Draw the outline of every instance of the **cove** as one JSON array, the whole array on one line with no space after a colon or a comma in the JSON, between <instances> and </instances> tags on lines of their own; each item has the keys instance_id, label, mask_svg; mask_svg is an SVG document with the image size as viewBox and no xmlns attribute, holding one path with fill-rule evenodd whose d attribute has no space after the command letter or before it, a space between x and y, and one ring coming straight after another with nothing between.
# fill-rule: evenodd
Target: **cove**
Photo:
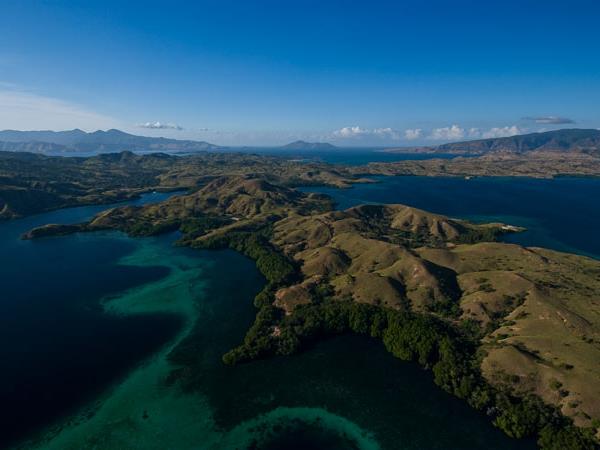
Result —
<instances>
[{"instance_id":1,"label":"cove","mask_svg":"<svg viewBox=\"0 0 600 450\"><path fill-rule=\"evenodd\" d=\"M517 177L495 177L469 179L449 177L391 176L387 177L372 177L378 182L371 184L358 184L348 189L339 189L323 187L313 187L300 189L306 192L319 192L331 196L337 204L337 209L344 209L363 203L400 203L452 217L466 219L478 222L490 222L497 221L528 228L526 232L508 235L506 241L528 246L538 246L600 258L600 239L597 232L600 227L600 178L570 178L540 179Z\"/></svg>"},{"instance_id":2,"label":"cove","mask_svg":"<svg viewBox=\"0 0 600 450\"><path fill-rule=\"evenodd\" d=\"M1 375L3 401L3 429L10 430L1 446L24 439L26 448L60 449L113 448L165 449L242 448L305 448L412 449L423 448L510 449L533 448L532 442L510 440L466 404L435 387L429 373L412 364L394 359L378 341L350 335L326 340L298 355L268 359L233 367L222 365L221 355L242 339L256 312L251 300L265 282L252 261L232 251L199 251L172 246L175 234L134 240L118 233L96 233L24 242L17 237L34 222L83 220L92 210L65 210L1 225L3 281L9 288L1 303L4 334L0 347L6 365ZM177 348L195 362L195 384L185 391L169 381L174 370L167 356Z\"/></svg>"}]
</instances>

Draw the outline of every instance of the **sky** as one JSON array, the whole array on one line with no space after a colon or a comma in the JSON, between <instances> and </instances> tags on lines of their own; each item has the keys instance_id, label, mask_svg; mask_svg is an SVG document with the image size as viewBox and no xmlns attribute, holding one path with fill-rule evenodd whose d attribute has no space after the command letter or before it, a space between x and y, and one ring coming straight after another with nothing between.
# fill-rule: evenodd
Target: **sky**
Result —
<instances>
[{"instance_id":1,"label":"sky","mask_svg":"<svg viewBox=\"0 0 600 450\"><path fill-rule=\"evenodd\" d=\"M294 140L325 141L344 146L390 146L431 145L442 142L501 136L568 127L600 128L600 4L597 0L397 1L222 0L216 1L51 1L1 0L0 5L0 129L119 129L136 134L202 140L222 145L280 145Z\"/></svg>"}]
</instances>

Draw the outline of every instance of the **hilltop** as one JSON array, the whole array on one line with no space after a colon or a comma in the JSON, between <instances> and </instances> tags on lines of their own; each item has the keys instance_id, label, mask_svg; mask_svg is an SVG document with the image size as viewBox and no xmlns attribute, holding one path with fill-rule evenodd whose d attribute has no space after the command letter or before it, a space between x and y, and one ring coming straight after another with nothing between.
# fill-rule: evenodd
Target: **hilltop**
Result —
<instances>
[{"instance_id":1,"label":"hilltop","mask_svg":"<svg viewBox=\"0 0 600 450\"><path fill-rule=\"evenodd\" d=\"M475 140L449 143L430 147L394 148L386 150L390 152L446 153L467 154L512 153L521 154L535 152L584 153L600 156L600 130L592 129L564 129L544 132L526 134L507 137Z\"/></svg>"},{"instance_id":2,"label":"hilltop","mask_svg":"<svg viewBox=\"0 0 600 450\"><path fill-rule=\"evenodd\" d=\"M225 175L260 176L268 180L291 186L320 184L346 188L352 183L369 181L346 173L336 168L320 163L299 163L281 158L242 153L218 153L200 152L196 154L180 157L160 152L141 155L130 152L110 153L87 157L71 157L51 156L22 152L0 152L0 219L10 219L59 208L90 204L105 204L128 199L152 190L197 189L207 184L216 177Z\"/></svg>"},{"instance_id":3,"label":"hilltop","mask_svg":"<svg viewBox=\"0 0 600 450\"><path fill-rule=\"evenodd\" d=\"M221 147L203 141L181 140L158 137L138 136L115 129L111 129L106 131L100 130L88 133L78 129L64 131L24 131L8 130L0 131L0 149L7 151L25 151L43 153L93 152L102 153L128 151L186 152L215 150Z\"/></svg>"}]
</instances>

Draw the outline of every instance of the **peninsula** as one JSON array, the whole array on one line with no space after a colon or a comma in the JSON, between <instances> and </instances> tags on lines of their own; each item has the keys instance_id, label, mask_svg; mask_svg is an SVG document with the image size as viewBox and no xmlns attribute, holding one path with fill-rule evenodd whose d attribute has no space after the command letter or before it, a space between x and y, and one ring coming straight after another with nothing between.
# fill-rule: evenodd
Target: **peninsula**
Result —
<instances>
[{"instance_id":1,"label":"peninsula","mask_svg":"<svg viewBox=\"0 0 600 450\"><path fill-rule=\"evenodd\" d=\"M400 359L414 361L433 371L435 383L489 416L493 423L513 438L536 437L541 448L594 448L600 412L598 377L600 309L592 294L600 289L600 262L589 258L547 250L497 242L499 235L520 231L504 224L474 224L401 205L364 205L334 212L327 196L301 193L272 176L235 174L216 177L196 191L152 205L115 207L99 214L88 222L68 225L48 225L29 231L25 239L109 229L120 230L134 236L147 236L177 230L182 234L178 244L200 249L233 248L252 258L268 282L255 299L257 318L241 344L222 356L226 365L300 351L307 343L333 335L352 332L381 339L387 350ZM189 354L196 333L192 332L169 355L178 368L170 378L188 389L195 389L197 367Z\"/></svg>"}]
</instances>

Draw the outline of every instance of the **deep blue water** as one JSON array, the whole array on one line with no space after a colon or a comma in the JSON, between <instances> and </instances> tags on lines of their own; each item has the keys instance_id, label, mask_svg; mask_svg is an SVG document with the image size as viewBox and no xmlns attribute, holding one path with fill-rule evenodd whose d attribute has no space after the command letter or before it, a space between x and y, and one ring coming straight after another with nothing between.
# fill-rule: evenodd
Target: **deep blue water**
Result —
<instances>
[{"instance_id":1,"label":"deep blue water","mask_svg":"<svg viewBox=\"0 0 600 450\"><path fill-rule=\"evenodd\" d=\"M0 223L0 283L2 290L0 301L0 399L1 447L15 437L71 410L96 394L166 342L179 328L181 321L176 316L152 315L124 318L103 314L99 304L100 298L161 278L168 273L160 266L145 268L122 266L115 270L117 260L134 249L133 241L112 238L110 233L77 235L64 239L20 240L19 235L35 226L47 223L68 223L84 221L110 205L66 209L17 220ZM129 203L138 204L163 200L173 194L153 193Z\"/></svg>"},{"instance_id":2,"label":"deep blue water","mask_svg":"<svg viewBox=\"0 0 600 450\"><path fill-rule=\"evenodd\" d=\"M476 178L468 180L462 178L440 177L400 177L375 177L380 183L356 185L349 189L314 187L302 189L307 192L323 192L334 198L340 210L362 203L400 203L453 217L483 222L500 221L528 228L527 232L509 235L505 240L529 246L538 246L577 253L600 258L600 178L568 178L546 179L520 178Z\"/></svg>"}]
</instances>

